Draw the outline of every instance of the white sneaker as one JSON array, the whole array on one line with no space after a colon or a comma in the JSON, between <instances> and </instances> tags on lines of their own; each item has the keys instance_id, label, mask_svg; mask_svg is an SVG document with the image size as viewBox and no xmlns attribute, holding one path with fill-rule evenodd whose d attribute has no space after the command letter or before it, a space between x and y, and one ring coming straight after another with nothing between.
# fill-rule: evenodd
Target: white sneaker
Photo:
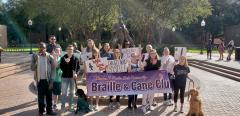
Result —
<instances>
[{"instance_id":1,"label":"white sneaker","mask_svg":"<svg viewBox=\"0 0 240 116\"><path fill-rule=\"evenodd\" d=\"M154 107L152 106L150 106L150 110L153 111L154 109Z\"/></svg>"},{"instance_id":2,"label":"white sneaker","mask_svg":"<svg viewBox=\"0 0 240 116\"><path fill-rule=\"evenodd\" d=\"M97 104L95 107L95 111L98 111L99 107Z\"/></svg>"},{"instance_id":3,"label":"white sneaker","mask_svg":"<svg viewBox=\"0 0 240 116\"><path fill-rule=\"evenodd\" d=\"M184 113L183 110L183 106L181 106L180 109L180 113Z\"/></svg>"},{"instance_id":4,"label":"white sneaker","mask_svg":"<svg viewBox=\"0 0 240 116\"><path fill-rule=\"evenodd\" d=\"M174 112L177 112L177 106L175 104L174 108Z\"/></svg>"},{"instance_id":5,"label":"white sneaker","mask_svg":"<svg viewBox=\"0 0 240 116\"><path fill-rule=\"evenodd\" d=\"M93 105L89 105L89 109L93 111L94 110Z\"/></svg>"},{"instance_id":6,"label":"white sneaker","mask_svg":"<svg viewBox=\"0 0 240 116\"><path fill-rule=\"evenodd\" d=\"M143 113L145 114L147 111L146 106L143 106L142 109Z\"/></svg>"},{"instance_id":7,"label":"white sneaker","mask_svg":"<svg viewBox=\"0 0 240 116\"><path fill-rule=\"evenodd\" d=\"M168 101L167 105L170 106L172 106L174 104L170 101L172 100L168 100Z\"/></svg>"}]
</instances>

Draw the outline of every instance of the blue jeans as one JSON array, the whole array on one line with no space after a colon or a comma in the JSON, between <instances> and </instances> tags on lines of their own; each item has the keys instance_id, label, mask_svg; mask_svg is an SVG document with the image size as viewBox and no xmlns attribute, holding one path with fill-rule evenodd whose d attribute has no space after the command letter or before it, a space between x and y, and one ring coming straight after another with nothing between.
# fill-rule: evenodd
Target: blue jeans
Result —
<instances>
[{"instance_id":1,"label":"blue jeans","mask_svg":"<svg viewBox=\"0 0 240 116\"><path fill-rule=\"evenodd\" d=\"M74 84L74 79L72 78L62 78L62 99L61 100L62 104L61 108L65 108L65 105L67 97L67 93L69 93L68 97L69 97L69 105L71 108L73 100L74 86L75 82ZM68 91L69 89L69 92Z\"/></svg>"}]
</instances>

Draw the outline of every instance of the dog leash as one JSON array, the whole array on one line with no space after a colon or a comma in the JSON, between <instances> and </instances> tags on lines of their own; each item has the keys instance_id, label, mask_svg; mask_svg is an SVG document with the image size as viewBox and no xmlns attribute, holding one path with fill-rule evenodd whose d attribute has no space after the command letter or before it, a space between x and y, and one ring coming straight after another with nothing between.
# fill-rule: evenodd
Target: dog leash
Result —
<instances>
[{"instance_id":1,"label":"dog leash","mask_svg":"<svg viewBox=\"0 0 240 116\"><path fill-rule=\"evenodd\" d=\"M190 92L189 94L190 90L190 86L192 82L193 85L193 90L195 88L194 83L193 81L189 81L188 90L188 100L189 102Z\"/></svg>"}]
</instances>

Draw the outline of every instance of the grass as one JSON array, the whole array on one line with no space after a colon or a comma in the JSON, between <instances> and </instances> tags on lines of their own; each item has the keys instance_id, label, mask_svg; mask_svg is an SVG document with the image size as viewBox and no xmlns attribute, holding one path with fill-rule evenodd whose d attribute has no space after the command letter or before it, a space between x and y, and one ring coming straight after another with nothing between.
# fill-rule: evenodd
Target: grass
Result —
<instances>
[{"instance_id":1,"label":"grass","mask_svg":"<svg viewBox=\"0 0 240 116\"><path fill-rule=\"evenodd\" d=\"M201 49L192 48L188 48L188 53L200 53L201 51ZM217 53L218 52L215 48L214 50L213 48L212 53ZM206 53L208 51L206 49L202 49L204 50L202 51Z\"/></svg>"},{"instance_id":2,"label":"grass","mask_svg":"<svg viewBox=\"0 0 240 116\"><path fill-rule=\"evenodd\" d=\"M15 48L8 47L10 48L4 48L4 51L7 52L29 52L30 50L30 48L19 48L21 47L17 48L13 47ZM38 48L32 48L32 50L33 52L38 51Z\"/></svg>"}]
</instances>

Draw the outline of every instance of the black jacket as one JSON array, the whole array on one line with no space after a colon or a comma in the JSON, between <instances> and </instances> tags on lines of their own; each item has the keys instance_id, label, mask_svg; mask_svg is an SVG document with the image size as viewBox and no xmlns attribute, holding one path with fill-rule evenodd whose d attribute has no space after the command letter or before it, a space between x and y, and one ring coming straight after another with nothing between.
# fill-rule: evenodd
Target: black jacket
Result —
<instances>
[{"instance_id":1,"label":"black jacket","mask_svg":"<svg viewBox=\"0 0 240 116\"><path fill-rule=\"evenodd\" d=\"M146 62L146 66L144 68L145 71L155 70L159 70L161 66L161 61L159 60L158 59L156 64L151 64L150 59L147 59Z\"/></svg>"},{"instance_id":2,"label":"black jacket","mask_svg":"<svg viewBox=\"0 0 240 116\"><path fill-rule=\"evenodd\" d=\"M66 54L61 58L60 67L61 69L63 73L62 72L62 77L65 78L72 78L73 76L73 71L77 72L77 75L80 69L79 61L78 58L73 55L71 58L69 63L67 64L64 58L68 58L68 55Z\"/></svg>"}]
</instances>

